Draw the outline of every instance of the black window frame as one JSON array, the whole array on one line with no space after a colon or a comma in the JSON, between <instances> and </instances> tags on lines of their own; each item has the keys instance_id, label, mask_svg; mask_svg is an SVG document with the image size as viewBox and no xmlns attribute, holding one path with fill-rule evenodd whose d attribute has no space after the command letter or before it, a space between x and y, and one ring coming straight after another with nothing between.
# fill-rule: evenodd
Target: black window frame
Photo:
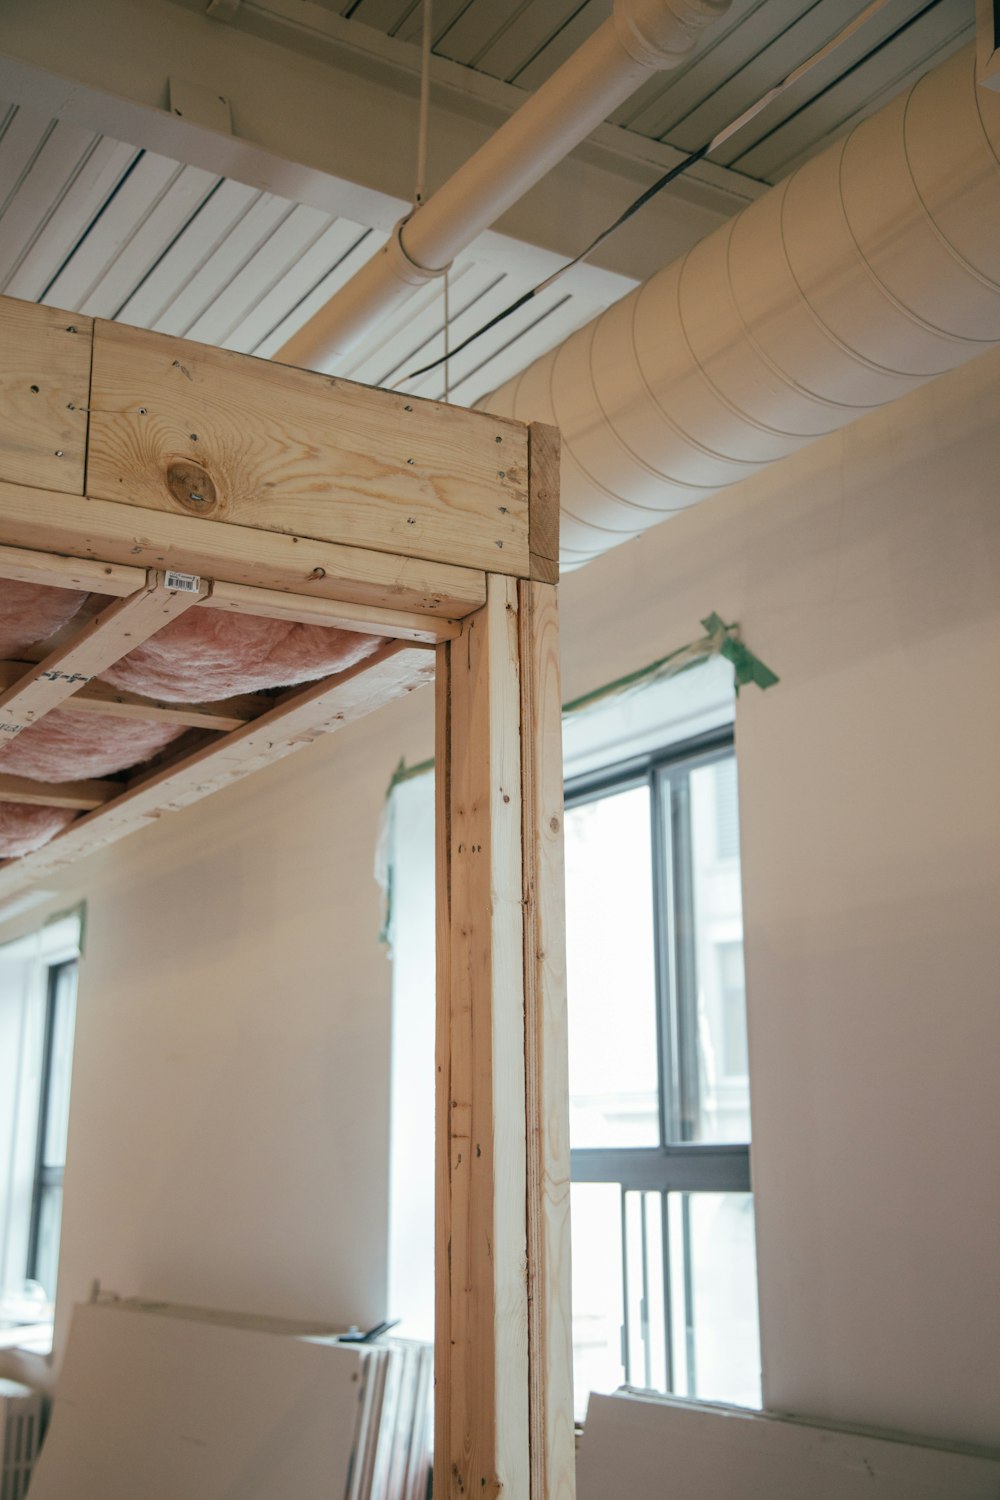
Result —
<instances>
[{"instance_id":1,"label":"black window frame","mask_svg":"<svg viewBox=\"0 0 1000 1500\"><path fill-rule=\"evenodd\" d=\"M627 1193L659 1192L661 1197L667 1390L677 1391L670 1323L670 1255L667 1216L668 1193L752 1193L751 1143L704 1143L682 1138L696 1109L699 1084L696 1047L684 1047L675 1032L697 1025L697 987L689 982L695 970L689 781L690 771L736 755L733 726L726 726L567 780L564 791L566 810L644 785L649 791L658 1072L659 1147L572 1148L571 1183L616 1185L620 1187L623 1291L622 1361L627 1381L630 1373ZM686 1384L689 1389L696 1383L691 1318L690 1199L681 1198L684 1229L687 1318ZM640 1198L640 1212L645 1225L648 1202ZM666 822L666 796L672 799L670 823ZM679 1133L669 1128L676 1118L680 1123ZM672 986L681 990L675 1007Z\"/></svg>"},{"instance_id":2,"label":"black window frame","mask_svg":"<svg viewBox=\"0 0 1000 1500\"><path fill-rule=\"evenodd\" d=\"M46 1192L64 1187L65 1160L58 1164L46 1163L46 1147L52 1096L53 1058L56 1016L62 976L69 970L78 971L78 956L73 956L55 960L46 966L46 991L42 1062L38 1109L33 1179L26 1260L26 1280L38 1281L39 1261L39 1245L42 1211Z\"/></svg>"}]
</instances>

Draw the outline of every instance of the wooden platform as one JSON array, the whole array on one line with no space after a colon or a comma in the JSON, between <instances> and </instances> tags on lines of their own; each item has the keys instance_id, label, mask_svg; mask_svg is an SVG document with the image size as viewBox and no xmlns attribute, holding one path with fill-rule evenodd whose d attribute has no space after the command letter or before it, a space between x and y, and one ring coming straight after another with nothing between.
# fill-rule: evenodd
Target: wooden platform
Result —
<instances>
[{"instance_id":1,"label":"wooden platform","mask_svg":"<svg viewBox=\"0 0 1000 1500\"><path fill-rule=\"evenodd\" d=\"M107 596L106 604L37 662L0 662L0 736L10 738L60 704L121 716L170 719L190 729L162 768L146 768L78 790L3 779L0 747L0 798L82 808L87 814L37 854L0 865L0 897L259 766L262 758L281 756L433 678L432 646L459 636L461 620L485 605L488 574L552 577L558 519L552 431L368 388L157 334L0 298L0 576ZM273 697L249 694L238 704L167 705L116 692L95 679L119 657L188 608L220 609L375 634L389 642L375 657L322 685ZM541 464L549 466L547 496L532 481Z\"/></svg>"},{"instance_id":2,"label":"wooden platform","mask_svg":"<svg viewBox=\"0 0 1000 1500\"><path fill-rule=\"evenodd\" d=\"M574 1478L570 1325L568 1096L563 942L561 728L558 662L558 444L556 431L457 409L39 306L0 299L0 577L89 592L90 602L64 631L16 661L0 662L0 739L11 739L61 704L90 713L167 720L187 730L156 762L115 777L51 786L4 774L0 744L0 798L80 810L72 824L39 852L0 864L0 898L354 720L435 677L437 701L438 916L436 1494L440 1500L573 1500ZM372 633L383 642L364 663L301 689L178 706L111 689L97 674L187 609L221 609Z\"/></svg>"}]
</instances>

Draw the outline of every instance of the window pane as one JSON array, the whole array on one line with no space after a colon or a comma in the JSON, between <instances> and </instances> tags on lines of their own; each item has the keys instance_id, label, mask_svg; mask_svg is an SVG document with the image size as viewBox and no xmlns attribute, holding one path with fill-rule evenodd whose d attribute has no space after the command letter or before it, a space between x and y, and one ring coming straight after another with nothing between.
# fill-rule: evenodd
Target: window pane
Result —
<instances>
[{"instance_id":1,"label":"window pane","mask_svg":"<svg viewBox=\"0 0 1000 1500\"><path fill-rule=\"evenodd\" d=\"M42 1165L63 1167L65 1163L75 1012L77 967L75 962L62 965L53 972L53 1009L47 1104Z\"/></svg>"},{"instance_id":2,"label":"window pane","mask_svg":"<svg viewBox=\"0 0 1000 1500\"><path fill-rule=\"evenodd\" d=\"M569 1011L571 1142L575 1148L654 1146L660 1143L649 794L647 786L641 786L567 809L566 817L567 929Z\"/></svg>"},{"instance_id":3,"label":"window pane","mask_svg":"<svg viewBox=\"0 0 1000 1500\"><path fill-rule=\"evenodd\" d=\"M662 1392L670 1389L667 1364L663 1229L663 1195L658 1191L628 1191L625 1196L626 1207L628 1367L627 1378L629 1385Z\"/></svg>"},{"instance_id":4,"label":"window pane","mask_svg":"<svg viewBox=\"0 0 1000 1500\"><path fill-rule=\"evenodd\" d=\"M689 1043L698 1049L695 1097L685 1101L686 1138L702 1143L750 1141L750 1128L737 800L735 759L730 756L692 770L689 776L691 895L693 910L693 951L690 956L696 988L696 1026L691 1027Z\"/></svg>"},{"instance_id":5,"label":"window pane","mask_svg":"<svg viewBox=\"0 0 1000 1500\"><path fill-rule=\"evenodd\" d=\"M58 1264L60 1222L63 1190L60 1185L43 1186L39 1189L38 1228L34 1260L29 1276L43 1287L50 1303L54 1304Z\"/></svg>"},{"instance_id":6,"label":"window pane","mask_svg":"<svg viewBox=\"0 0 1000 1500\"><path fill-rule=\"evenodd\" d=\"M610 1392L622 1384L625 1377L622 1362L622 1326L623 1304L621 1221L621 1193L617 1184L575 1184L571 1187L574 1379L576 1417L583 1420L590 1391Z\"/></svg>"},{"instance_id":7,"label":"window pane","mask_svg":"<svg viewBox=\"0 0 1000 1500\"><path fill-rule=\"evenodd\" d=\"M671 1193L668 1198L669 1252L671 1269L672 1323L675 1389L678 1394L759 1408L761 1397L753 1207L752 1194Z\"/></svg>"}]
</instances>

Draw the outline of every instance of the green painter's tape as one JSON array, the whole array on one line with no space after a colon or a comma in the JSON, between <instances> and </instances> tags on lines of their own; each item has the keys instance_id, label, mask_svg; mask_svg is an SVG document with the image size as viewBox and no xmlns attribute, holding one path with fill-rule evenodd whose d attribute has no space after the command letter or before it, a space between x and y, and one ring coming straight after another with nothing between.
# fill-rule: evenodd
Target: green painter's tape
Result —
<instances>
[{"instance_id":1,"label":"green painter's tape","mask_svg":"<svg viewBox=\"0 0 1000 1500\"><path fill-rule=\"evenodd\" d=\"M717 652L730 661L734 668L735 685L737 694L741 685L754 684L764 690L780 682L778 676L750 651L740 638L738 624L728 625L714 612L701 622L711 638L719 640Z\"/></svg>"},{"instance_id":2,"label":"green painter's tape","mask_svg":"<svg viewBox=\"0 0 1000 1500\"><path fill-rule=\"evenodd\" d=\"M744 685L755 685L765 691L780 680L741 640L739 623L727 624L717 612L712 612L700 622L706 632L705 636L640 669L577 698L563 706L563 718L647 683L676 676L720 654L733 665L736 694ZM393 877L391 854L391 820L390 813L392 794L400 784L433 771L433 758L409 767L402 758L394 771L386 792L387 812L380 840L385 862L380 876L386 898L385 917L380 938L385 944L391 940Z\"/></svg>"},{"instance_id":3,"label":"green painter's tape","mask_svg":"<svg viewBox=\"0 0 1000 1500\"><path fill-rule=\"evenodd\" d=\"M387 787L386 798L390 797L397 786L417 777L432 771L434 767L434 760L431 758L412 766L406 766L405 758L401 758L393 774Z\"/></svg>"}]
</instances>

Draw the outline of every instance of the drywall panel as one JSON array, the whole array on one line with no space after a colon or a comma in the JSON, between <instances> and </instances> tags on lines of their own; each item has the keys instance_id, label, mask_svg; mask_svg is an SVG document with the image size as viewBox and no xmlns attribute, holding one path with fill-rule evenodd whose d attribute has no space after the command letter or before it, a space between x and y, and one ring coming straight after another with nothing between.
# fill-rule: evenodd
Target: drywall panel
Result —
<instances>
[{"instance_id":1,"label":"drywall panel","mask_svg":"<svg viewBox=\"0 0 1000 1500\"><path fill-rule=\"evenodd\" d=\"M851 1433L747 1413L731 1408L616 1394L591 1397L578 1459L578 1500L605 1500L618 1495L654 1500L731 1500L736 1493L744 1500L829 1500L994 1500L1000 1490L1000 1456L952 1452L890 1439L883 1435Z\"/></svg>"},{"instance_id":2,"label":"drywall panel","mask_svg":"<svg viewBox=\"0 0 1000 1500\"><path fill-rule=\"evenodd\" d=\"M355 1348L316 1343L283 1335L96 1304L76 1306L49 1432L31 1481L32 1500L57 1500L71 1493L75 1500L215 1500L269 1500L284 1494L300 1500L328 1500L346 1493L359 1430L365 1371L363 1354Z\"/></svg>"}]
</instances>

